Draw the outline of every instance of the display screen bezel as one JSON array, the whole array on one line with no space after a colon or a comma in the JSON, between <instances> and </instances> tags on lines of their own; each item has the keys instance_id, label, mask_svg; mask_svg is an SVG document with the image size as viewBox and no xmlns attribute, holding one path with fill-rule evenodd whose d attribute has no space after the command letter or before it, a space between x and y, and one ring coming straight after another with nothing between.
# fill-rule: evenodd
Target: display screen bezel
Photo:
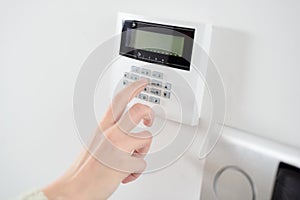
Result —
<instances>
[{"instance_id":1,"label":"display screen bezel","mask_svg":"<svg viewBox=\"0 0 300 200\"><path fill-rule=\"evenodd\" d=\"M191 28L175 26L146 22L134 20L124 20L123 23L120 48L119 54L125 56L147 62L159 64L179 69L186 70L190 70L190 66L191 62L195 29ZM141 49L136 49L128 45L128 39L131 38L129 34L132 34L134 29L138 29L140 30L175 36L184 37L184 42L182 56L177 56L161 54L156 52L152 52Z\"/></svg>"}]
</instances>

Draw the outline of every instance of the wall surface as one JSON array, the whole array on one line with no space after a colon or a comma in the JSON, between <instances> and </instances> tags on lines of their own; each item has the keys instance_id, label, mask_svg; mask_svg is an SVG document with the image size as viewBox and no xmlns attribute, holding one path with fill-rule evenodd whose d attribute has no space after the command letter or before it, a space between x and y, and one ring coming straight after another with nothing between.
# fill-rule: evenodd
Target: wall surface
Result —
<instances>
[{"instance_id":1,"label":"wall surface","mask_svg":"<svg viewBox=\"0 0 300 200\"><path fill-rule=\"evenodd\" d=\"M80 142L77 136L73 119L72 102L73 91L77 75L83 62L93 49L114 34L115 22L118 11L157 16L174 19L193 21L212 20L215 28L212 39L211 57L218 66L223 77L227 93L227 113L226 124L293 146L300 148L299 122L300 118L300 67L299 55L300 49L300 2L296 0L279 1L261 0L244 1L240 0L184 1L114 1L98 1L94 0L76 1L0 0L0 131L1 137L0 156L1 162L0 169L0 199L6 199L34 187L41 187L62 173L70 164L80 150ZM188 154L173 166L157 174L147 175L131 185L121 187L115 195L115 199L137 199L141 197L152 199L167 197L183 199L180 195L184 194L186 199L195 199L198 195L196 191L199 186L200 174L196 167L202 167ZM164 186L170 189L157 189ZM178 188L182 189L179 194Z\"/></svg>"}]
</instances>

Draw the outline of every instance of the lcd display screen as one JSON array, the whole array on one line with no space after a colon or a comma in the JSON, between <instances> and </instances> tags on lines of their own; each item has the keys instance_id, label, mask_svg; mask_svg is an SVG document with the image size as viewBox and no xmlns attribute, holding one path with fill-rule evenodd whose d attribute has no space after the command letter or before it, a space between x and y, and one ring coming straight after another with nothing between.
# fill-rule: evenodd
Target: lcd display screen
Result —
<instances>
[{"instance_id":1,"label":"lcd display screen","mask_svg":"<svg viewBox=\"0 0 300 200\"><path fill-rule=\"evenodd\" d=\"M180 57L182 57L184 48L184 37L166 34L140 30L134 29L131 33L129 39L127 43L128 46L135 49L139 49L151 52L168 55Z\"/></svg>"},{"instance_id":2,"label":"lcd display screen","mask_svg":"<svg viewBox=\"0 0 300 200\"><path fill-rule=\"evenodd\" d=\"M191 59L192 57L193 47L195 32L195 28L182 27L165 24L160 24L148 22L139 21L135 20L124 20L123 23L119 54L130 58L139 60L144 62L153 63L179 69L186 70L190 70Z\"/></svg>"}]
</instances>

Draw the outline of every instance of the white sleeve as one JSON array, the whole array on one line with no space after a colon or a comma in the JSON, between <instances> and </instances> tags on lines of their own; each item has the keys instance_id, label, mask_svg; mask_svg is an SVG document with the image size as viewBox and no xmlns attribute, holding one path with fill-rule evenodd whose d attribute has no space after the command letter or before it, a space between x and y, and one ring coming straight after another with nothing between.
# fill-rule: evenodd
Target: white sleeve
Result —
<instances>
[{"instance_id":1,"label":"white sleeve","mask_svg":"<svg viewBox=\"0 0 300 200\"><path fill-rule=\"evenodd\" d=\"M18 200L48 200L48 199L44 194L42 191L38 190L34 190L21 196L16 199Z\"/></svg>"}]
</instances>

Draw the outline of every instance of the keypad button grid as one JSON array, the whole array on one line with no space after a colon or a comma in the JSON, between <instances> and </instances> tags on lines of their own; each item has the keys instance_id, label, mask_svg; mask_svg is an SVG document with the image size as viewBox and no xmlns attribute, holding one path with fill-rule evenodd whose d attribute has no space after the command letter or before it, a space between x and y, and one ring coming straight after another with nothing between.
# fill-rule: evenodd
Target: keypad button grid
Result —
<instances>
[{"instance_id":1,"label":"keypad button grid","mask_svg":"<svg viewBox=\"0 0 300 200\"><path fill-rule=\"evenodd\" d=\"M145 79L149 82L148 86L144 88L144 91L137 95L137 98L157 104L160 104L160 97L163 97L167 99L170 99L171 94L170 90L172 89L172 84L168 82L163 82L163 73L156 71L152 71L148 69L142 68L135 66L131 66L131 68L130 72L125 72L124 74L123 85L125 86L134 81L140 80L141 79Z\"/></svg>"}]
</instances>

